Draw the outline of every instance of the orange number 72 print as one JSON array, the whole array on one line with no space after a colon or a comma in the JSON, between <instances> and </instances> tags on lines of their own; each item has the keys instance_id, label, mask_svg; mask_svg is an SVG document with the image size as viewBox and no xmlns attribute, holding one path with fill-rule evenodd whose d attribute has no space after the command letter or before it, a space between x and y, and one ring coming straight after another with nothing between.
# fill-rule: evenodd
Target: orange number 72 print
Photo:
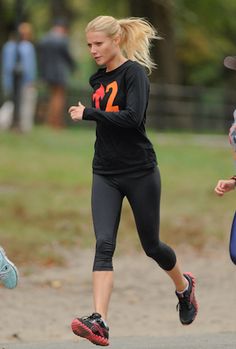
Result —
<instances>
[{"instance_id":1,"label":"orange number 72 print","mask_svg":"<svg viewBox=\"0 0 236 349\"><path fill-rule=\"evenodd\" d=\"M105 111L110 112L115 112L119 111L119 106L113 104L114 101L118 91L118 85L116 81L114 81L107 85L106 90L102 84L100 86L95 92L92 97L95 104L96 109L100 109L100 101L104 99L105 93L109 92L111 89L111 92L108 98L107 104L105 110Z\"/></svg>"}]
</instances>

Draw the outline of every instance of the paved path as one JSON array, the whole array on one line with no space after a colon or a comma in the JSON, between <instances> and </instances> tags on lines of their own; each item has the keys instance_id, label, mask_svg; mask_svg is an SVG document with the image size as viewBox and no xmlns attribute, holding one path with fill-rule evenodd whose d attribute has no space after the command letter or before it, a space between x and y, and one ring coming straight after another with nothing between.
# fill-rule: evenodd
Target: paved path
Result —
<instances>
[{"instance_id":1,"label":"paved path","mask_svg":"<svg viewBox=\"0 0 236 349\"><path fill-rule=\"evenodd\" d=\"M199 335L167 337L130 337L112 338L110 348L115 349L236 349L236 333L223 333L221 334L206 334L199 336ZM84 340L77 339L73 341L65 341L50 343L46 342L28 343L12 343L0 344L0 349L83 349L100 348Z\"/></svg>"}]
</instances>

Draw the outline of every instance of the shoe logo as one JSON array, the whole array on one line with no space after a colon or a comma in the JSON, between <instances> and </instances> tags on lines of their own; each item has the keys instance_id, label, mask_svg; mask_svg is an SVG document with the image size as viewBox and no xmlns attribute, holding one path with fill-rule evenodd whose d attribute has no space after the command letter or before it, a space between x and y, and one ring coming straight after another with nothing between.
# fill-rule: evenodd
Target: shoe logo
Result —
<instances>
[{"instance_id":1,"label":"shoe logo","mask_svg":"<svg viewBox=\"0 0 236 349\"><path fill-rule=\"evenodd\" d=\"M95 322L91 328L92 332L101 336L104 337L103 329L97 324Z\"/></svg>"},{"instance_id":2,"label":"shoe logo","mask_svg":"<svg viewBox=\"0 0 236 349\"><path fill-rule=\"evenodd\" d=\"M0 271L0 278L4 278L8 272L9 270L9 268L7 264L5 264Z\"/></svg>"}]
</instances>

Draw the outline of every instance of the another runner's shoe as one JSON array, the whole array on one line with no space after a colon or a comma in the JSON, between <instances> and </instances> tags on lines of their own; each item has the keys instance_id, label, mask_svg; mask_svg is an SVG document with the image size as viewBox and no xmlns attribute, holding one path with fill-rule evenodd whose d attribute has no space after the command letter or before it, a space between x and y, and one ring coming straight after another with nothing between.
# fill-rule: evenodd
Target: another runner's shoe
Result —
<instances>
[{"instance_id":1,"label":"another runner's shoe","mask_svg":"<svg viewBox=\"0 0 236 349\"><path fill-rule=\"evenodd\" d=\"M79 318L74 319L71 324L72 331L77 335L81 337L85 338L92 342L94 344L102 346L108 346L109 344L109 329L101 317L101 315L97 313L93 313L91 316Z\"/></svg>"},{"instance_id":2,"label":"another runner's shoe","mask_svg":"<svg viewBox=\"0 0 236 349\"><path fill-rule=\"evenodd\" d=\"M0 282L7 288L11 289L16 287L17 286L18 278L18 273L17 269L13 263L8 259L3 248L0 247Z\"/></svg>"},{"instance_id":3,"label":"another runner's shoe","mask_svg":"<svg viewBox=\"0 0 236 349\"><path fill-rule=\"evenodd\" d=\"M176 292L176 294L179 300L179 302L177 305L177 309L179 312L179 316L180 320L183 325L187 325L191 324L194 320L197 314L198 310L198 304L195 297L195 288L196 282L194 276L190 273L184 273L184 277L188 280L189 284L189 286L187 290L181 294L180 294Z\"/></svg>"}]
</instances>

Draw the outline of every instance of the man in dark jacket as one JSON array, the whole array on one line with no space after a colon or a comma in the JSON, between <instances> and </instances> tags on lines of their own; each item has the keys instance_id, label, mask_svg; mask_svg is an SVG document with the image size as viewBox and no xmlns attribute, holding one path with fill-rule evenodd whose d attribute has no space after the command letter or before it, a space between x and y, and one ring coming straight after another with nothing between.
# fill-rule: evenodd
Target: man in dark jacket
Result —
<instances>
[{"instance_id":1,"label":"man in dark jacket","mask_svg":"<svg viewBox=\"0 0 236 349\"><path fill-rule=\"evenodd\" d=\"M74 67L74 61L69 51L68 28L66 21L62 19L56 21L50 32L40 41L38 49L39 49L39 67L42 80L46 82L49 87L50 93L50 100L49 102L47 120L48 124L55 128L62 128L65 126L64 117L64 113L66 93L66 89L68 82L68 77L69 73Z\"/></svg>"}]
</instances>

